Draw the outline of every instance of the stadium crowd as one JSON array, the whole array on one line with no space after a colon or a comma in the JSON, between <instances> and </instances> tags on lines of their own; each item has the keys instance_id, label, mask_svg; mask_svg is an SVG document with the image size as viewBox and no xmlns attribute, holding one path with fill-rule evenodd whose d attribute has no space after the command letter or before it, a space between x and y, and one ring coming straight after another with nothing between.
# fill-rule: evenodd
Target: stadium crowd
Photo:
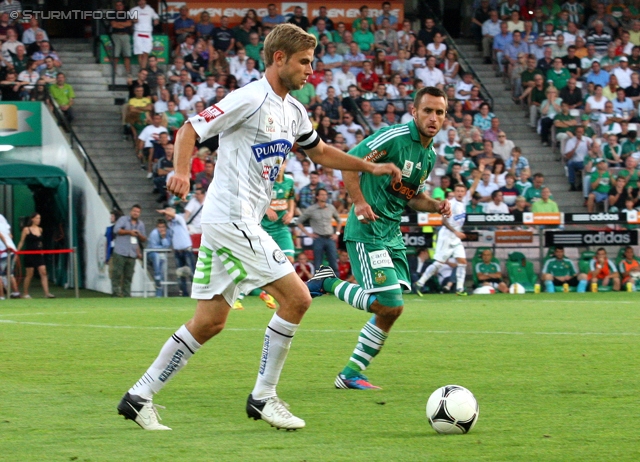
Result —
<instances>
[{"instance_id":1,"label":"stadium crowd","mask_svg":"<svg viewBox=\"0 0 640 462\"><path fill-rule=\"evenodd\" d=\"M580 2L576 0L558 1L527 1L509 0L500 4L493 0L477 1L471 28L478 47L483 51L485 63L492 63L508 83L514 103L522 105L530 127L539 133L542 145L551 146L560 154L556 159L564 162L570 191L582 191L585 205L592 213L600 203L604 210L619 211L640 206L638 167L640 149L637 138L638 126L638 103L640 97L640 7L637 1L624 2L619 0Z\"/></svg>"}]
</instances>

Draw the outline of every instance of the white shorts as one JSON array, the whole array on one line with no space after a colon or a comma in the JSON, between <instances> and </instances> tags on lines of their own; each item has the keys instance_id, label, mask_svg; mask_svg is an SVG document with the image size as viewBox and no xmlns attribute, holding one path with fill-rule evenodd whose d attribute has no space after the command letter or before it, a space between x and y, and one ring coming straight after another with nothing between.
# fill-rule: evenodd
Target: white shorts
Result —
<instances>
[{"instance_id":1,"label":"white shorts","mask_svg":"<svg viewBox=\"0 0 640 462\"><path fill-rule=\"evenodd\" d=\"M142 32L134 32L133 37L134 55L139 55L145 53L149 54L152 50L153 46L153 42L152 33Z\"/></svg>"},{"instance_id":2,"label":"white shorts","mask_svg":"<svg viewBox=\"0 0 640 462\"><path fill-rule=\"evenodd\" d=\"M220 293L231 306L241 293L247 294L256 288L260 288L293 272L294 268L286 256L271 237L262 228L259 224L240 223L210 224L202 224L202 239L192 285L191 299L209 300Z\"/></svg>"},{"instance_id":3,"label":"white shorts","mask_svg":"<svg viewBox=\"0 0 640 462\"><path fill-rule=\"evenodd\" d=\"M453 245L449 239L443 238L445 239L438 239L436 245L436 249L434 259L439 262L444 263L452 256L457 259L459 258L466 259L466 255L464 247L458 238Z\"/></svg>"}]
</instances>

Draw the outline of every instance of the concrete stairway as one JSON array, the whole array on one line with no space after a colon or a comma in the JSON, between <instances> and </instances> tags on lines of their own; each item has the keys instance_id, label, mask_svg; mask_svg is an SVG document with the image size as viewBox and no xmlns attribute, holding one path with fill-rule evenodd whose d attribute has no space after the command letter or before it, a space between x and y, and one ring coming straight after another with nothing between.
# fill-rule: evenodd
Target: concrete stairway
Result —
<instances>
[{"instance_id":1,"label":"concrete stairway","mask_svg":"<svg viewBox=\"0 0 640 462\"><path fill-rule=\"evenodd\" d=\"M75 118L73 128L85 149L126 215L133 204L138 203L142 208L142 217L148 233L154 227L155 219L160 216L154 211L160 205L155 202L157 195L152 193L153 185L146 177L146 172L141 169L133 147L132 141L123 139L121 116L121 103L128 93L109 91L111 80L111 65L97 64L93 55L91 42L83 39L56 39L54 44L62 62L67 81L73 86L76 96L74 104ZM125 83L125 78L119 78L116 83L121 84Z\"/></svg>"},{"instance_id":2,"label":"concrete stairway","mask_svg":"<svg viewBox=\"0 0 640 462\"><path fill-rule=\"evenodd\" d=\"M578 192L568 192L568 182L564 172L563 162L554 160L560 156L552 152L551 148L542 146L539 135L535 131L528 127L528 117L524 118L524 108L512 102L511 95L501 77L497 77L492 65L484 64L482 53L469 39L456 39L456 45L475 72L493 99L493 113L500 118L500 125L507 135L507 138L513 141L515 145L521 148L524 156L528 159L533 173L542 172L545 176L545 185L551 189L554 198L562 212L586 212L583 202L582 194Z\"/></svg>"}]
</instances>

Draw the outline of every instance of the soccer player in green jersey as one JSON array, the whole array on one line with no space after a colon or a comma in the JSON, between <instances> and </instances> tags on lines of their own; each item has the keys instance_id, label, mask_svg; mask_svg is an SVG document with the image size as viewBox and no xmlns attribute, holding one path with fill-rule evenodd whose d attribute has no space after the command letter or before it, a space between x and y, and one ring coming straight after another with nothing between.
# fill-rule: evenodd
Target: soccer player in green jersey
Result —
<instances>
[{"instance_id":1,"label":"soccer player in green jersey","mask_svg":"<svg viewBox=\"0 0 640 462\"><path fill-rule=\"evenodd\" d=\"M394 323L403 311L403 290L411 291L411 277L400 226L402 213L407 205L418 211L450 215L450 204L447 200L439 201L425 195L425 183L436 162L436 154L433 148L433 138L439 131L446 115L447 99L444 92L434 87L425 87L416 92L411 121L379 130L351 150L350 154L372 162L390 162L402 169L402 180L398 182L378 179L369 174L353 175L343 171L343 179L354 203L347 221L344 237L352 265L352 269L358 285L338 279L331 268L323 266L307 284L312 297L330 293L356 308L374 314L360 332L357 345L346 366L336 378L335 388L376 389L362 373L380 351Z\"/></svg>"},{"instance_id":2,"label":"soccer player in green jersey","mask_svg":"<svg viewBox=\"0 0 640 462\"><path fill-rule=\"evenodd\" d=\"M554 257L546 261L542 270L542 279L544 282L546 292L551 293L555 293L555 286L563 286L567 284L572 287L577 287L577 292L584 293L588 283L586 274L577 272L575 264L569 259L565 257L564 248L559 246L554 249Z\"/></svg>"}]
</instances>

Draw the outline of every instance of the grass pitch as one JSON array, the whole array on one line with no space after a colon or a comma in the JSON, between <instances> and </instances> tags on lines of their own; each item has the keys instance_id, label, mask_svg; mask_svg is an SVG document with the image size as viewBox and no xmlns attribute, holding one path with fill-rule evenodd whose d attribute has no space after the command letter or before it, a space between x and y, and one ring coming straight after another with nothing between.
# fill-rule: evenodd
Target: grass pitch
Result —
<instances>
[{"instance_id":1,"label":"grass pitch","mask_svg":"<svg viewBox=\"0 0 640 462\"><path fill-rule=\"evenodd\" d=\"M206 461L572 461L640 460L638 437L638 352L640 348L640 299L637 293L451 297L445 296L407 297L405 311L367 375L383 391L335 390L333 381L355 347L357 335L368 316L327 295L315 300L295 338L279 385L279 395L291 404L293 412L306 420L307 428L296 432L277 431L263 422L247 419L243 406L255 380L265 327L272 314L256 296L245 300L246 311L231 311L225 332L203 347L154 400L168 408L160 413L173 432L146 432L116 414L116 406L123 393L141 376L168 337L193 314L194 301L186 299L115 300L102 298L0 301L0 349L3 354L0 378L0 460L15 461ZM432 390L448 383L469 387L480 403L480 419L470 435L438 436L429 426L423 409Z\"/></svg>"}]
</instances>

